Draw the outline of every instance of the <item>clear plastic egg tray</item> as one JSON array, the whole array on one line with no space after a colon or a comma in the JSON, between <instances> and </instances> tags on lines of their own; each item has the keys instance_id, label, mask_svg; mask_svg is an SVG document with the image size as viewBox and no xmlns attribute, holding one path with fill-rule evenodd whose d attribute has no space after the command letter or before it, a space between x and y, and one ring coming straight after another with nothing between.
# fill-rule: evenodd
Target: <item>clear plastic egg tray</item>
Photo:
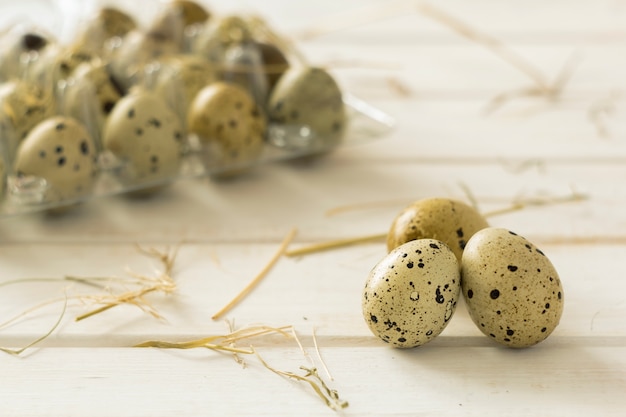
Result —
<instances>
[{"instance_id":1,"label":"clear plastic egg tray","mask_svg":"<svg viewBox=\"0 0 626 417\"><path fill-rule=\"evenodd\" d=\"M149 22L142 22L118 4L104 2L89 4L70 31L57 10L46 1L30 9L26 17L17 5L6 13L0 37L0 217L36 211L64 209L93 198L121 194L153 194L176 180L207 176L237 176L256 166L282 160L324 156L337 148L361 144L382 137L393 125L393 119L387 114L342 90L325 70L316 67L312 77L309 65L290 41L278 35L258 16L216 16L200 2L170 0L156 4L159 10ZM139 144L132 144L133 137L144 132L125 132L119 125L117 114L123 100L141 94L149 95L136 112L167 111L171 118L146 119L158 128L166 120L175 124L176 148L161 146L158 133L144 135ZM255 128L243 113L220 114L228 111L232 85L243 90L253 109ZM222 126L204 129L203 123L209 124L219 117L245 130L245 134L222 133ZM146 174L137 174L142 170L133 153L150 153ZM59 132L76 121L78 133ZM215 115L201 113L206 109L214 109ZM254 140L258 142L252 151L248 146ZM324 79L324 83L315 86L316 79ZM188 70L181 67L193 61ZM283 106L291 106L285 114Z\"/></svg>"}]
</instances>

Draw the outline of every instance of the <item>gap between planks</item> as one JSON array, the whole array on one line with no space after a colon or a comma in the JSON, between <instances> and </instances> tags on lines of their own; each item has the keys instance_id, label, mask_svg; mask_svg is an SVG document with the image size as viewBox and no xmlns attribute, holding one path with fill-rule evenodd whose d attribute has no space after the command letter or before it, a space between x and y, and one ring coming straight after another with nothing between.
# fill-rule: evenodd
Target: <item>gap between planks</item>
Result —
<instances>
[{"instance_id":1,"label":"gap between planks","mask_svg":"<svg viewBox=\"0 0 626 417\"><path fill-rule=\"evenodd\" d=\"M569 348L573 346L590 347L626 348L626 336L591 335L587 336L565 336L553 335L545 341L535 346L525 349L511 349L495 344L485 336L448 336L442 335L421 348L407 349L416 351L427 348L485 348L500 349L504 351L527 351L549 349ZM29 350L35 351L44 348L66 348L70 349L79 348L91 349L112 348L118 349L123 348L135 349L134 345L150 340L159 340L171 342L194 340L212 335L203 334L175 335L170 334L142 336L132 335L109 335L105 337L66 335L58 334L52 338L44 341ZM373 336L349 336L321 335L317 334L316 338L320 350L339 348L379 348L396 350ZM293 349L293 341L276 336L255 339L252 344L256 347L260 347L268 349ZM3 347L12 348L18 348L31 342L36 335L27 335L13 336L9 335L2 338ZM311 349L314 345L313 336L298 333L298 337L303 346Z\"/></svg>"},{"instance_id":2,"label":"gap between planks","mask_svg":"<svg viewBox=\"0 0 626 417\"><path fill-rule=\"evenodd\" d=\"M145 247L150 245L169 246L180 246L181 250L188 246L213 246L217 245L224 246L254 245L259 246L275 246L280 243L280 239L277 235L276 239L247 239L219 240L192 238L180 243L165 239L127 240L108 239L102 240L79 239L57 240L44 240L30 241L10 240L0 241L0 247L23 246L75 246L87 243L92 246L134 246L138 244ZM626 235L565 236L561 235L525 235L529 240L547 246L575 246L596 245L617 246L626 245ZM343 235L341 236L320 236L313 239L305 239L294 241L289 249L296 249L301 246L343 239L359 238L364 236ZM380 242L375 241L357 244L353 246L384 246L384 242L381 238ZM347 246L337 248L332 250L344 250ZM293 256L294 260L301 256Z\"/></svg>"}]
</instances>

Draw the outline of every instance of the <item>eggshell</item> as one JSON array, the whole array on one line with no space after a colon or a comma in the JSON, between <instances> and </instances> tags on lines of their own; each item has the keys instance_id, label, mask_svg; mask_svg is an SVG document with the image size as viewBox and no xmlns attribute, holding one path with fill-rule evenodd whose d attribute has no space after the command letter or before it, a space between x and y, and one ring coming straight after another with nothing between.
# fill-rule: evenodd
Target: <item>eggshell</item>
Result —
<instances>
[{"instance_id":1,"label":"eggshell","mask_svg":"<svg viewBox=\"0 0 626 417\"><path fill-rule=\"evenodd\" d=\"M26 136L32 128L54 113L54 103L51 97L47 95L39 88L36 85L23 81L15 80L0 84L0 127L5 137L6 152L11 160L19 144Z\"/></svg>"},{"instance_id":2,"label":"eggshell","mask_svg":"<svg viewBox=\"0 0 626 417\"><path fill-rule=\"evenodd\" d=\"M150 31L162 33L165 35L177 35L172 32L178 32L182 33L186 27L193 25L202 23L206 21L210 18L210 12L198 3L190 0L173 0L166 3L150 27Z\"/></svg>"},{"instance_id":3,"label":"eggshell","mask_svg":"<svg viewBox=\"0 0 626 417\"><path fill-rule=\"evenodd\" d=\"M387 247L389 251L410 240L429 238L440 240L446 243L452 249L460 263L464 247L474 233L488 226L487 222L483 216L470 206L462 202L446 198L427 198L415 202L403 209L393 221L387 236Z\"/></svg>"},{"instance_id":4,"label":"eggshell","mask_svg":"<svg viewBox=\"0 0 626 417\"><path fill-rule=\"evenodd\" d=\"M145 33L135 29L126 34L120 47L115 50L110 65L111 69L111 73L124 90L128 90L140 80L146 65L169 55L175 55L181 52L179 44L173 40L162 36L156 33Z\"/></svg>"},{"instance_id":5,"label":"eggshell","mask_svg":"<svg viewBox=\"0 0 626 417\"><path fill-rule=\"evenodd\" d=\"M155 79L154 91L158 94L165 98L170 106L178 111L185 120L190 105L192 101L201 89L216 81L217 77L215 67L207 60L201 56L185 54L180 54L163 58L160 63Z\"/></svg>"},{"instance_id":6,"label":"eggshell","mask_svg":"<svg viewBox=\"0 0 626 417\"><path fill-rule=\"evenodd\" d=\"M190 107L188 121L190 132L196 134L203 145L214 151L215 157L213 161L217 167L225 168L242 167L255 161L260 155L263 148L266 123L261 110L252 97L245 90L238 86L222 82L216 82L204 88L197 94Z\"/></svg>"},{"instance_id":7,"label":"eggshell","mask_svg":"<svg viewBox=\"0 0 626 417\"><path fill-rule=\"evenodd\" d=\"M148 32L170 40L179 45L181 51L188 51L192 43L198 32L202 30L206 21L210 18L210 13L202 6L194 1L184 0L165 1L159 13L148 28Z\"/></svg>"},{"instance_id":8,"label":"eggshell","mask_svg":"<svg viewBox=\"0 0 626 417\"><path fill-rule=\"evenodd\" d=\"M65 84L61 100L64 114L71 116L82 122L90 131L92 136L97 143L99 149L101 149L100 136L106 119L119 100L123 96L123 92L113 79L106 66L100 63L92 62L81 64Z\"/></svg>"},{"instance_id":9,"label":"eggshell","mask_svg":"<svg viewBox=\"0 0 626 417\"><path fill-rule=\"evenodd\" d=\"M408 242L394 249L373 268L368 277L362 296L362 310L365 321L374 335L395 347L408 348L422 345L430 341L443 331L455 311L460 290L460 276L458 262L453 252L442 242L432 239L421 239Z\"/></svg>"},{"instance_id":10,"label":"eggshell","mask_svg":"<svg viewBox=\"0 0 626 417\"><path fill-rule=\"evenodd\" d=\"M83 43L74 43L64 48L51 52L56 54L54 63L52 65L52 71L55 73L48 77L57 81L60 80L64 80L71 76L74 71L82 64L101 61L99 55L92 47ZM47 68L39 68L39 71L45 71ZM44 62L44 65L49 63Z\"/></svg>"},{"instance_id":11,"label":"eggshell","mask_svg":"<svg viewBox=\"0 0 626 417\"><path fill-rule=\"evenodd\" d=\"M85 127L73 118L58 116L47 119L36 126L19 146L15 161L15 169L18 177L31 176L41 178L46 181L45 202L53 202L76 199L88 195L92 190L97 173L96 154L94 142Z\"/></svg>"},{"instance_id":12,"label":"eggshell","mask_svg":"<svg viewBox=\"0 0 626 417\"><path fill-rule=\"evenodd\" d=\"M107 117L119 99L123 96L123 92L120 87L116 84L108 70L106 65L99 63L91 63L89 64L83 64L76 69L73 75L75 81L74 85L78 88L92 88L93 93L95 93L93 98L97 101L98 107L103 117ZM77 108L81 106L77 103L72 103L73 111L78 113Z\"/></svg>"},{"instance_id":13,"label":"eggshell","mask_svg":"<svg viewBox=\"0 0 626 417\"><path fill-rule=\"evenodd\" d=\"M111 50L118 46L122 43L122 39L130 32L137 29L137 23L132 16L120 9L115 7L101 7L95 15L90 17L79 29L69 49L73 51L74 59L68 60L67 64L70 68L74 68L80 63L88 61L82 57L89 57L89 60L99 57L107 57ZM65 75L69 75L70 71Z\"/></svg>"},{"instance_id":14,"label":"eggshell","mask_svg":"<svg viewBox=\"0 0 626 417\"><path fill-rule=\"evenodd\" d=\"M476 233L467 243L462 258L462 290L471 318L480 330L495 341L506 346L520 348L534 345L544 340L551 334L558 324L563 311L563 288L556 270L544 253L523 237L503 228L486 228Z\"/></svg>"},{"instance_id":15,"label":"eggshell","mask_svg":"<svg viewBox=\"0 0 626 417\"><path fill-rule=\"evenodd\" d=\"M120 179L127 184L143 184L163 182L172 179L178 174L181 161L181 143L184 139L185 133L180 119L165 103L163 99L157 95L143 90L138 90L118 101L106 122L103 137L104 148L108 150L124 162L125 166L120 174Z\"/></svg>"},{"instance_id":16,"label":"eggshell","mask_svg":"<svg viewBox=\"0 0 626 417\"><path fill-rule=\"evenodd\" d=\"M26 30L17 25L1 35L0 50L0 81L7 81L14 78L21 78L23 72L38 56L51 42L46 35L37 30Z\"/></svg>"},{"instance_id":17,"label":"eggshell","mask_svg":"<svg viewBox=\"0 0 626 417\"><path fill-rule=\"evenodd\" d=\"M192 48L193 52L206 58L211 62L215 64L219 64L223 63L227 49L232 45L247 43L253 41L253 35L249 23L243 17L235 15L229 15L219 18L211 18L205 29L199 33L193 43Z\"/></svg>"},{"instance_id":18,"label":"eggshell","mask_svg":"<svg viewBox=\"0 0 626 417\"><path fill-rule=\"evenodd\" d=\"M268 116L271 121L280 125L291 125L305 128L310 131L309 148L314 151L323 151L331 149L339 144L343 138L346 130L348 119L340 88L331 75L323 69L314 67L297 67L293 66L286 70L276 84L271 94L268 105Z\"/></svg>"},{"instance_id":19,"label":"eggshell","mask_svg":"<svg viewBox=\"0 0 626 417\"><path fill-rule=\"evenodd\" d=\"M78 42L85 42L90 43L101 42L114 37L122 37L132 30L138 27L134 18L124 11L115 7L102 7L93 18L89 20L84 30L79 36Z\"/></svg>"}]
</instances>

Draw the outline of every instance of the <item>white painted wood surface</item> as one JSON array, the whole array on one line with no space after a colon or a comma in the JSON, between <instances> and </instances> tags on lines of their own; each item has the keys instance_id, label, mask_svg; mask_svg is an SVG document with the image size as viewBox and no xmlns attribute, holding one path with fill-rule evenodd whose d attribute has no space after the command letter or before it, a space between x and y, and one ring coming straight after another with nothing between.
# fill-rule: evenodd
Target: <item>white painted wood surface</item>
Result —
<instances>
[{"instance_id":1,"label":"white painted wood surface","mask_svg":"<svg viewBox=\"0 0 626 417\"><path fill-rule=\"evenodd\" d=\"M397 118L397 128L379 141L343 149L311 164L279 163L261 167L250 174L232 181L184 180L154 198L139 201L116 197L93 201L60 218L36 214L0 219L0 279L124 276L126 267L149 274L160 265L136 252L134 243L161 249L181 244L174 275L179 287L173 295L151 294L148 299L166 319L156 320L132 306L120 306L81 322L72 319L89 308L71 303L59 327L48 339L19 357L0 354L0 415L5 416L68 416L334 415L307 386L272 374L251 357L245 370L231 356L206 350L180 351L130 348L133 344L149 339L179 341L227 332L226 324L210 317L257 274L293 226L300 230L294 246L331 239L385 232L396 213L406 204L421 197L442 196L466 199L468 188L483 211L498 209L519 198L568 198L574 191L588 197L583 201L541 206L490 218L491 224L516 230L541 246L559 271L567 298L561 324L548 340L528 350L509 350L494 345L474 327L462 304L444 333L430 344L413 350L394 350L372 337L360 315L360 293L368 271L386 253L383 243L373 243L297 258L283 258L259 286L226 316L237 324L294 325L311 359L304 356L294 341L277 338L258 342L259 353L278 370L295 371L313 359L326 379L314 352L312 332L316 331L319 350L335 380L328 382L351 405L339 414L359 416L437 415L442 416L623 416L626 410L626 267L623 261L626 250L626 123L623 94L626 84L626 3L619 1L447 1L436 3L454 15L505 42L552 78L574 51L581 56L570 83L556 103L534 98L515 100L487 117L481 112L493 96L530 85L525 76L478 45L419 15L392 17L298 43L313 63L355 63L354 67L333 69L345 89ZM283 33L301 32L338 13L350 16L363 7L381 7L385 1L214 1L215 11L257 10ZM0 323L38 303L79 290L66 282L27 282L0 287ZM0 329L0 346L18 348L45 334L58 318L64 303L55 303ZM612 96L612 112L600 115L604 136L589 115ZM384 203L329 216L328 209L361 203ZM392 87L389 80L404 85L411 93L405 96Z\"/></svg>"}]
</instances>

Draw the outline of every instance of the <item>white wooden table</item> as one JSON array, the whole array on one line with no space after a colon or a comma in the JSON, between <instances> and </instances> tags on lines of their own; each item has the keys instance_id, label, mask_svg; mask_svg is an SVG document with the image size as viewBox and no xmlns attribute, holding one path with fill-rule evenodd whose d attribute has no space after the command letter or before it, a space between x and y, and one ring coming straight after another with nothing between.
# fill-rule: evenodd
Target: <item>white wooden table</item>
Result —
<instances>
[{"instance_id":1,"label":"white wooden table","mask_svg":"<svg viewBox=\"0 0 626 417\"><path fill-rule=\"evenodd\" d=\"M620 0L540 1L442 1L436 5L484 33L494 36L553 79L573 53L578 59L570 81L557 100L519 97L486 116L483 110L495 95L535 85L528 77L487 49L422 15L407 13L353 26L365 6L379 8L392 2L355 0L302 2L213 0L210 6L221 13L232 9L260 11L281 32L291 34L319 25L329 16L344 15L348 29L297 43L313 63L330 66L344 89L395 117L398 126L381 140L341 150L309 164L276 163L232 181L184 180L150 200L115 197L93 201L64 216L25 215L0 220L0 279L125 276L126 267L150 276L160 265L137 252L135 244L163 250L181 244L173 273L179 288L168 297L156 292L145 297L165 319L158 320L131 305L122 305L77 323L74 318L94 307L71 302L54 334L18 357L0 353L0 415L5 416L69 416L333 415L308 385L272 374L254 357L245 357L246 369L227 354L204 349L174 350L132 348L134 344L150 339L181 341L229 332L225 321L210 318L263 268L292 226L300 231L292 246L386 232L394 216L409 202L426 197L474 198L484 212L504 207L517 199L567 199L575 192L587 197L581 201L532 207L489 219L492 225L511 228L543 248L559 272L565 289L565 309L560 325L548 340L530 349L512 350L496 346L475 328L462 304L443 334L425 347L396 351L373 337L361 317L360 294L368 272L387 250L379 241L280 261L253 292L225 316L238 327L256 324L275 326L294 325L308 358L293 340L277 337L251 340L265 360L277 369L295 372L314 361L322 377L351 405L339 414L359 416L437 415L506 416L623 416L626 412L626 212L626 113L623 94L626 89L626 3ZM0 286L0 323L42 302L82 289L86 293L100 290L56 280ZM0 347L20 348L46 333L60 316L63 301L36 310L0 330ZM329 216L328 210L354 204L353 209Z\"/></svg>"}]
</instances>

